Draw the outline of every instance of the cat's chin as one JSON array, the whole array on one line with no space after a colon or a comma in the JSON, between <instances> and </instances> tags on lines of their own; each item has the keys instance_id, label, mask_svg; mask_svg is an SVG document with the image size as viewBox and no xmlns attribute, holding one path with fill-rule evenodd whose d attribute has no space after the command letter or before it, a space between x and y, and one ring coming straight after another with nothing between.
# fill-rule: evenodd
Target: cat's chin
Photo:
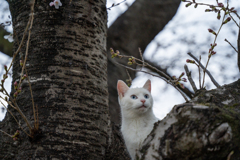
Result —
<instances>
[{"instance_id":1,"label":"cat's chin","mask_svg":"<svg viewBox=\"0 0 240 160\"><path fill-rule=\"evenodd\" d=\"M137 108L137 109L143 112L147 110L148 108L149 107L143 105Z\"/></svg>"}]
</instances>

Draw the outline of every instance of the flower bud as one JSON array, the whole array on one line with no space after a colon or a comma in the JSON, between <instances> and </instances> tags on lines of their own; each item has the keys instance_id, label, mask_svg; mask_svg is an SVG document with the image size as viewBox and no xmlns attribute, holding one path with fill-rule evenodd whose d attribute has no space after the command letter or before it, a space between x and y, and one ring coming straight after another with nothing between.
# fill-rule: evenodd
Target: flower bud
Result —
<instances>
[{"instance_id":1,"label":"flower bud","mask_svg":"<svg viewBox=\"0 0 240 160\"><path fill-rule=\"evenodd\" d=\"M231 17L229 17L222 23L224 24L228 23L231 19Z\"/></svg>"},{"instance_id":2,"label":"flower bud","mask_svg":"<svg viewBox=\"0 0 240 160\"><path fill-rule=\"evenodd\" d=\"M27 79L27 75L25 74L22 78L23 81L26 77Z\"/></svg>"},{"instance_id":3,"label":"flower bud","mask_svg":"<svg viewBox=\"0 0 240 160\"><path fill-rule=\"evenodd\" d=\"M188 7L193 3L191 2L190 2L185 5L187 7Z\"/></svg>"},{"instance_id":4,"label":"flower bud","mask_svg":"<svg viewBox=\"0 0 240 160\"><path fill-rule=\"evenodd\" d=\"M184 89L185 88L183 84L181 83L180 82L180 87Z\"/></svg>"},{"instance_id":5,"label":"flower bud","mask_svg":"<svg viewBox=\"0 0 240 160\"><path fill-rule=\"evenodd\" d=\"M211 51L211 55L213 55L217 53L215 51Z\"/></svg>"},{"instance_id":6,"label":"flower bud","mask_svg":"<svg viewBox=\"0 0 240 160\"><path fill-rule=\"evenodd\" d=\"M116 50L116 54L119 55L120 54L119 50Z\"/></svg>"},{"instance_id":7,"label":"flower bud","mask_svg":"<svg viewBox=\"0 0 240 160\"><path fill-rule=\"evenodd\" d=\"M4 67L5 71L7 71L7 66L5 64Z\"/></svg>"},{"instance_id":8,"label":"flower bud","mask_svg":"<svg viewBox=\"0 0 240 160\"><path fill-rule=\"evenodd\" d=\"M221 17L220 11L219 10L217 17L217 19L220 19Z\"/></svg>"},{"instance_id":9,"label":"flower bud","mask_svg":"<svg viewBox=\"0 0 240 160\"><path fill-rule=\"evenodd\" d=\"M187 79L186 78L182 78L183 83L184 82L187 82Z\"/></svg>"},{"instance_id":10,"label":"flower bud","mask_svg":"<svg viewBox=\"0 0 240 160\"><path fill-rule=\"evenodd\" d=\"M229 10L232 11L236 8L233 7Z\"/></svg>"},{"instance_id":11,"label":"flower bud","mask_svg":"<svg viewBox=\"0 0 240 160\"><path fill-rule=\"evenodd\" d=\"M219 8L220 7L224 7L223 3L218 3Z\"/></svg>"},{"instance_id":12,"label":"flower bud","mask_svg":"<svg viewBox=\"0 0 240 160\"><path fill-rule=\"evenodd\" d=\"M113 48L110 48L111 58L114 58L115 56L115 54Z\"/></svg>"},{"instance_id":13,"label":"flower bud","mask_svg":"<svg viewBox=\"0 0 240 160\"><path fill-rule=\"evenodd\" d=\"M196 61L192 60L187 59L186 62L189 63L196 63L194 62Z\"/></svg>"},{"instance_id":14,"label":"flower bud","mask_svg":"<svg viewBox=\"0 0 240 160\"><path fill-rule=\"evenodd\" d=\"M21 93L21 87L16 91L19 93Z\"/></svg>"},{"instance_id":15,"label":"flower bud","mask_svg":"<svg viewBox=\"0 0 240 160\"><path fill-rule=\"evenodd\" d=\"M15 80L14 85L15 90L17 90L18 86L17 80L16 82Z\"/></svg>"},{"instance_id":16,"label":"flower bud","mask_svg":"<svg viewBox=\"0 0 240 160\"><path fill-rule=\"evenodd\" d=\"M132 65L132 62L128 62L128 65Z\"/></svg>"},{"instance_id":17,"label":"flower bud","mask_svg":"<svg viewBox=\"0 0 240 160\"><path fill-rule=\"evenodd\" d=\"M208 29L209 32L215 35L217 34L211 29Z\"/></svg>"},{"instance_id":18,"label":"flower bud","mask_svg":"<svg viewBox=\"0 0 240 160\"><path fill-rule=\"evenodd\" d=\"M8 77L8 75L4 74L3 75L3 79L7 79Z\"/></svg>"},{"instance_id":19,"label":"flower bud","mask_svg":"<svg viewBox=\"0 0 240 160\"><path fill-rule=\"evenodd\" d=\"M110 48L110 53L113 54L114 52L113 48Z\"/></svg>"},{"instance_id":20,"label":"flower bud","mask_svg":"<svg viewBox=\"0 0 240 160\"><path fill-rule=\"evenodd\" d=\"M19 92L15 92L14 95L15 99L17 97L18 93Z\"/></svg>"},{"instance_id":21,"label":"flower bud","mask_svg":"<svg viewBox=\"0 0 240 160\"><path fill-rule=\"evenodd\" d=\"M180 78L185 74L183 71L179 77Z\"/></svg>"},{"instance_id":22,"label":"flower bud","mask_svg":"<svg viewBox=\"0 0 240 160\"><path fill-rule=\"evenodd\" d=\"M20 66L23 66L23 63L21 59L20 62Z\"/></svg>"}]
</instances>

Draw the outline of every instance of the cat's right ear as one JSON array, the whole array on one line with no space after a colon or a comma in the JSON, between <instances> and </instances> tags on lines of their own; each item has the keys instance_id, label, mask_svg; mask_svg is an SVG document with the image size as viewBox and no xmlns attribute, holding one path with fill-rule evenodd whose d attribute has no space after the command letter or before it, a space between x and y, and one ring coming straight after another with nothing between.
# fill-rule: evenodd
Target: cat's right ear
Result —
<instances>
[{"instance_id":1,"label":"cat's right ear","mask_svg":"<svg viewBox=\"0 0 240 160\"><path fill-rule=\"evenodd\" d=\"M126 83L121 80L118 80L117 86L118 94L120 99L125 96L123 95L128 91L129 87L125 84Z\"/></svg>"},{"instance_id":2,"label":"cat's right ear","mask_svg":"<svg viewBox=\"0 0 240 160\"><path fill-rule=\"evenodd\" d=\"M148 79L144 85L143 88L147 89L151 94L151 81Z\"/></svg>"}]
</instances>

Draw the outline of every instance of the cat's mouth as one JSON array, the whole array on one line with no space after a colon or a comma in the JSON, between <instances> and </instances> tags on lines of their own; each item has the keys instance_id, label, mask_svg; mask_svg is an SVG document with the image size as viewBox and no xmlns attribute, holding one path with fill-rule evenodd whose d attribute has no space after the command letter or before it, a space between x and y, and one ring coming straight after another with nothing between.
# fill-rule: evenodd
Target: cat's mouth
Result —
<instances>
[{"instance_id":1,"label":"cat's mouth","mask_svg":"<svg viewBox=\"0 0 240 160\"><path fill-rule=\"evenodd\" d=\"M141 106L137 108L140 108L138 109L144 108L148 108L144 105Z\"/></svg>"}]
</instances>

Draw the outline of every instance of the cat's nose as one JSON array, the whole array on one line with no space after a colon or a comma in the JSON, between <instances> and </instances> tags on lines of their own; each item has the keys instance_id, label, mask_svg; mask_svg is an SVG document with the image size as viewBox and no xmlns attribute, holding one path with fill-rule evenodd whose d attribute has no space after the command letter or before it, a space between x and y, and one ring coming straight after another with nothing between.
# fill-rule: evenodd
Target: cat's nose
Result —
<instances>
[{"instance_id":1,"label":"cat's nose","mask_svg":"<svg viewBox=\"0 0 240 160\"><path fill-rule=\"evenodd\" d=\"M141 102L144 104L146 100L142 99Z\"/></svg>"}]
</instances>

